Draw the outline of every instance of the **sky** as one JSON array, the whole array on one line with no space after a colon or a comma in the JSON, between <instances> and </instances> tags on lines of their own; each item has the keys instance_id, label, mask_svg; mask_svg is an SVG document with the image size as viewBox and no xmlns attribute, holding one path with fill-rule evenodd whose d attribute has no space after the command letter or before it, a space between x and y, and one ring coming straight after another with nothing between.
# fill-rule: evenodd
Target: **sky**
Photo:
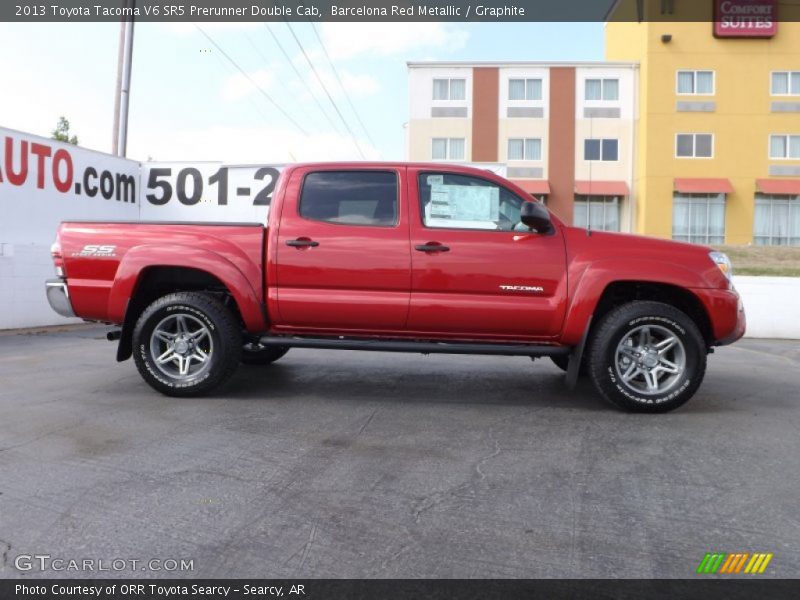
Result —
<instances>
[{"instance_id":1,"label":"sky","mask_svg":"<svg viewBox=\"0 0 800 600\"><path fill-rule=\"evenodd\" d=\"M135 29L128 148L128 156L138 160L192 161L217 160L235 164L278 163L293 161L357 159L396 160L405 159L405 124L408 119L407 61L442 60L552 61L603 60L603 23L315 23L294 23L290 25L332 98L331 102L285 22L277 23L201 24L212 44L194 24L137 23ZM49 137L61 114L67 117L82 146L110 153L111 147L119 29L118 23L22 24L1 23L0 28L0 125ZM337 107L348 123L349 131L337 115ZM292 61L286 61L273 34Z\"/></svg>"}]
</instances>

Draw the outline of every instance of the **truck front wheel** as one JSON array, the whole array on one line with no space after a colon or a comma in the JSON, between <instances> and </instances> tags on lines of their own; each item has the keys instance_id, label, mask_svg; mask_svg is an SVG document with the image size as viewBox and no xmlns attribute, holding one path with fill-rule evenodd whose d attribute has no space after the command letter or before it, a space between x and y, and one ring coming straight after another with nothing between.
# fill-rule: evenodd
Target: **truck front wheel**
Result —
<instances>
[{"instance_id":1,"label":"truck front wheel","mask_svg":"<svg viewBox=\"0 0 800 600\"><path fill-rule=\"evenodd\" d=\"M180 292L167 295L155 301L145 309L137 321L133 334L134 359L138 370L148 384L165 395L183 397L200 395L220 385L234 373L240 361L242 349L242 331L235 317L227 307L211 295L194 292Z\"/></svg>"},{"instance_id":2,"label":"truck front wheel","mask_svg":"<svg viewBox=\"0 0 800 600\"><path fill-rule=\"evenodd\" d=\"M593 384L600 394L615 405L628 411L653 413L670 411L682 405L692 397L703 380L706 367L706 348L701 334L693 320L675 307L659 302L635 301L616 308L603 317L593 334L590 342L588 368Z\"/></svg>"}]
</instances>

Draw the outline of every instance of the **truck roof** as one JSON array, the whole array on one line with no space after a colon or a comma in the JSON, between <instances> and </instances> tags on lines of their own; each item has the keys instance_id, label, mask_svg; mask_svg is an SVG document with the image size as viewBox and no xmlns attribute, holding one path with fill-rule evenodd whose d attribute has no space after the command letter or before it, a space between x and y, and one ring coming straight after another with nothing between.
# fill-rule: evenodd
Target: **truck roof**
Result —
<instances>
[{"instance_id":1,"label":"truck roof","mask_svg":"<svg viewBox=\"0 0 800 600\"><path fill-rule=\"evenodd\" d=\"M464 165L459 163L439 162L419 162L397 161L329 161L325 162L311 162L293 163L286 168L323 168L340 167L349 169L363 167L384 167L388 168L409 167L442 170L485 172L492 172L491 170L469 165Z\"/></svg>"}]
</instances>

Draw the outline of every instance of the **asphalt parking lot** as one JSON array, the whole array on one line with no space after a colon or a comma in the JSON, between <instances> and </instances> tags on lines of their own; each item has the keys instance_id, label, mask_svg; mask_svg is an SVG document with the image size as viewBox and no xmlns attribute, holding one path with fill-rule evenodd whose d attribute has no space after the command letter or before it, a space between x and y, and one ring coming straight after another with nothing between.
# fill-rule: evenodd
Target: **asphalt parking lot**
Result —
<instances>
[{"instance_id":1,"label":"asphalt parking lot","mask_svg":"<svg viewBox=\"0 0 800 600\"><path fill-rule=\"evenodd\" d=\"M60 575L51 571L17 571L13 563L20 554L45 554L66 559L193 559L192 572L106 572L102 576L457 578L486 577L691 577L706 552L774 552L766 577L800 576L800 343L747 340L713 354L704 386L690 404L669 415L628 415L602 402L585 381L572 394L563 388L563 375L547 360L294 350L272 367L244 367L220 393L202 399L168 399L147 388L131 362L114 363L115 345L104 341L105 328L82 327L0 336L0 578ZM62 576L92 576L98 573L70 572Z\"/></svg>"}]
</instances>

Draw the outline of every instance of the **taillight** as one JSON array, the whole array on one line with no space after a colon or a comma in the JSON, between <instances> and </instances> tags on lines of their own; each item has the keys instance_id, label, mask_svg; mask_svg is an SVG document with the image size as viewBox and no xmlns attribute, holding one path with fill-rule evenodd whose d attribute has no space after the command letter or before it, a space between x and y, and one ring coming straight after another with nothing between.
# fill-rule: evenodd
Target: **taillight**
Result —
<instances>
[{"instance_id":1,"label":"taillight","mask_svg":"<svg viewBox=\"0 0 800 600\"><path fill-rule=\"evenodd\" d=\"M51 256L54 263L56 275L63 278L65 276L63 256L59 237L57 237L50 249Z\"/></svg>"}]
</instances>

